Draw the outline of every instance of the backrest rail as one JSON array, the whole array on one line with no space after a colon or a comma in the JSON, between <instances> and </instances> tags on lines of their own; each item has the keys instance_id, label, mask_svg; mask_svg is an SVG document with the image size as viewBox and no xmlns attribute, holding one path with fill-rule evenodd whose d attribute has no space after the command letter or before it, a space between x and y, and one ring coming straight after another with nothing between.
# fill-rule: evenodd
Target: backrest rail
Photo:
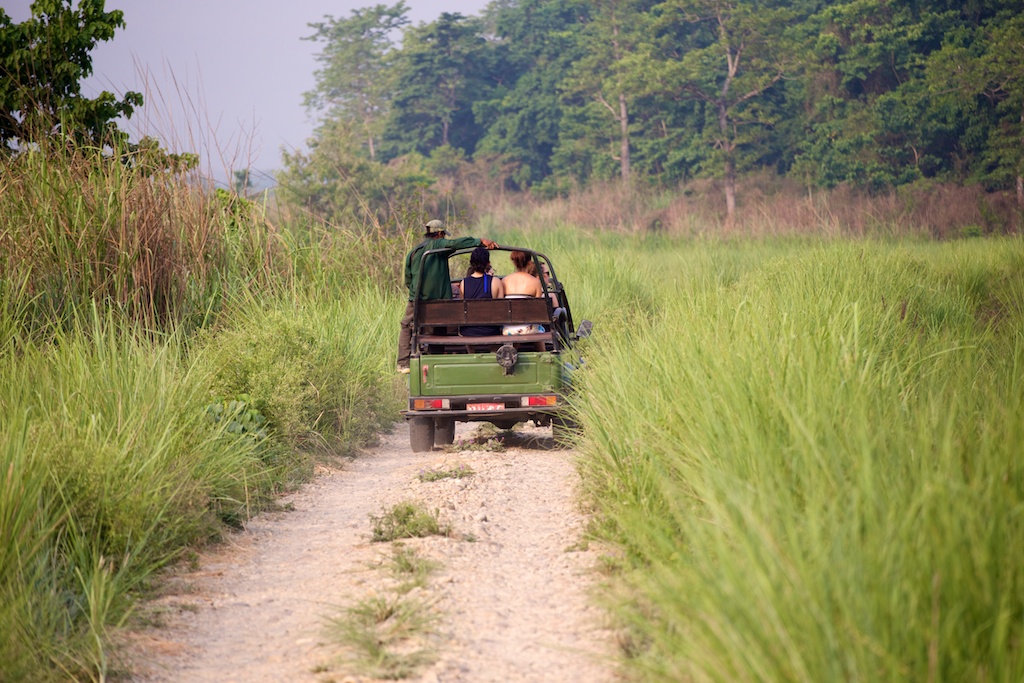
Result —
<instances>
[{"instance_id":1,"label":"backrest rail","mask_svg":"<svg viewBox=\"0 0 1024 683\"><path fill-rule=\"evenodd\" d=\"M482 299L464 300L422 301L418 303L417 320L420 325L468 325L549 323L551 314L545 300L539 299Z\"/></svg>"}]
</instances>

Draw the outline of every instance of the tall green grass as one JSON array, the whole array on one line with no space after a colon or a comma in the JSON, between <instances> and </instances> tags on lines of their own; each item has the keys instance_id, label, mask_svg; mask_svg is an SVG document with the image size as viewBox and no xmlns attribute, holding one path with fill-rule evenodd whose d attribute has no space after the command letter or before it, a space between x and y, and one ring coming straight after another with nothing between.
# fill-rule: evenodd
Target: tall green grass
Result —
<instances>
[{"instance_id":1,"label":"tall green grass","mask_svg":"<svg viewBox=\"0 0 1024 683\"><path fill-rule=\"evenodd\" d=\"M267 296L234 303L230 328L203 331L194 339L196 361L210 372L209 390L216 396L228 397L248 394L283 442L293 448L315 449L328 448L335 453L343 453L369 440L396 417L400 399L399 384L393 381L395 323L403 305L396 293L365 280L352 283L349 288L321 289L308 287L278 296Z\"/></svg>"},{"instance_id":2,"label":"tall green grass","mask_svg":"<svg viewBox=\"0 0 1024 683\"><path fill-rule=\"evenodd\" d=\"M93 317L44 345L22 339L0 358L0 453L4 454L0 498L0 655L6 680L38 680L48 677L102 677L111 671L108 632L122 623L133 595L153 573L188 546L217 535L220 520L234 523L259 509L273 491L303 475L311 445L343 454L369 439L396 414L396 395L391 387L390 347L393 334L388 317L379 315L387 297L369 287L343 299L300 299L240 308L231 326L187 342L175 334L157 342L126 324ZM227 433L227 423L212 424L205 411L211 402L245 395L268 420L269 436L259 440Z\"/></svg>"},{"instance_id":3,"label":"tall green grass","mask_svg":"<svg viewBox=\"0 0 1024 683\"><path fill-rule=\"evenodd\" d=\"M759 263L747 258L740 278L723 278L713 256L729 248L684 244L626 278L653 283L651 311L610 330L601 326L588 354L578 404L586 435L584 477L605 521L607 534L625 551L619 611L633 632L630 667L641 680L778 681L869 680L1021 680L1024 676L1024 518L1024 479L1019 452L1024 439L1024 250L1016 240L902 246L865 243L791 246L790 253ZM594 276L588 287L601 292L601 278Z\"/></svg>"},{"instance_id":4,"label":"tall green grass","mask_svg":"<svg viewBox=\"0 0 1024 683\"><path fill-rule=\"evenodd\" d=\"M281 246L278 232L264 217L261 207L224 192L206 192L199 177L154 166L141 157L129 165L98 150L54 147L43 146L0 161L4 181L0 189L0 265L6 287L22 290L21 312L29 325L42 329L69 324L79 310L95 302L152 325L168 326L187 319L197 324L220 307L225 296L240 291L273 288L286 281L288 260L280 256Z\"/></svg>"},{"instance_id":5,"label":"tall green grass","mask_svg":"<svg viewBox=\"0 0 1024 683\"><path fill-rule=\"evenodd\" d=\"M101 675L107 671L106 632L124 617L128 595L156 569L175 557L186 544L214 533L217 512L232 513L269 484L252 444L231 437L205 422L206 378L181 362L180 341L174 338L153 345L119 324L93 319L44 346L22 340L16 351L0 357L0 450L3 454L5 483L0 494L0 521L3 525L0 628L0 656L6 679L40 680L52 676Z\"/></svg>"},{"instance_id":6,"label":"tall green grass","mask_svg":"<svg viewBox=\"0 0 1024 683\"><path fill-rule=\"evenodd\" d=\"M122 622L136 593L157 568L176 558L186 547L217 535L222 521L233 523L259 510L272 493L307 473L311 446L342 453L368 440L397 413L397 394L391 389L393 359L380 357L381 346L392 347L393 329L379 307L394 307L385 295L367 286L341 299L302 299L240 308L230 327L187 341L178 334L156 340L125 323L94 317L42 344L21 338L0 359L0 450L4 464L0 486L0 668L6 681L102 677L111 671L108 632ZM243 395L268 419L269 436L259 439L229 433L226 422L210 422L207 405Z\"/></svg>"},{"instance_id":7,"label":"tall green grass","mask_svg":"<svg viewBox=\"0 0 1024 683\"><path fill-rule=\"evenodd\" d=\"M584 475L609 537L624 549L620 613L634 632L633 671L650 680L1018 679L1021 665L1021 472L1014 458L1020 441L1024 261L1019 241L897 246L780 241L679 241L660 236L587 235L566 230L501 235L476 233L548 251L569 291L575 317L595 319L597 335L587 344L577 407L586 431ZM0 680L103 679L115 671L108 640L151 575L190 546L247 517L274 493L308 473L311 451L348 452L394 418L399 399L392 369L395 332L404 300L398 267L414 235L390 238L304 222L278 227L253 203L201 189L192 179L85 154L41 150L4 162L0 212Z\"/></svg>"},{"instance_id":8,"label":"tall green grass","mask_svg":"<svg viewBox=\"0 0 1024 683\"><path fill-rule=\"evenodd\" d=\"M398 398L392 349L402 305L394 279L381 276L400 240L362 239L316 224L275 227L257 205L222 192L207 192L191 178L137 165L123 166L97 153L40 149L1 162L4 181L0 186L0 596L0 681L103 680L119 671L110 636L124 621L156 570L267 505L275 493L308 475L315 452L345 454L371 439L397 416Z\"/></svg>"}]
</instances>

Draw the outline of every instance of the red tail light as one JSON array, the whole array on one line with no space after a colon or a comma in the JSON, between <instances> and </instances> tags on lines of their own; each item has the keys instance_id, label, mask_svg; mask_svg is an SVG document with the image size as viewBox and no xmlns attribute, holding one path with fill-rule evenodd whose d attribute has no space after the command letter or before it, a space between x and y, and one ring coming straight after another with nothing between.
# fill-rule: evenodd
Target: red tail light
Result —
<instances>
[{"instance_id":1,"label":"red tail light","mask_svg":"<svg viewBox=\"0 0 1024 683\"><path fill-rule=\"evenodd\" d=\"M449 399L414 399L412 402L412 410L432 410L447 409L450 407L450 403Z\"/></svg>"},{"instance_id":2,"label":"red tail light","mask_svg":"<svg viewBox=\"0 0 1024 683\"><path fill-rule=\"evenodd\" d=\"M540 396L528 396L522 398L522 405L525 407L540 407L553 406L557 404L557 395L542 395Z\"/></svg>"}]
</instances>

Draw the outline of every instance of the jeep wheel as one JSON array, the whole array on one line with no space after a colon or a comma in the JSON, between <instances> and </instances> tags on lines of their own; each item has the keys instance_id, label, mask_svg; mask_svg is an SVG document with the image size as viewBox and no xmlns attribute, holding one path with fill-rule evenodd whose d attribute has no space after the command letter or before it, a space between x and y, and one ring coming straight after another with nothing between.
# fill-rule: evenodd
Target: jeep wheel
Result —
<instances>
[{"instance_id":1,"label":"jeep wheel","mask_svg":"<svg viewBox=\"0 0 1024 683\"><path fill-rule=\"evenodd\" d=\"M453 443L455 439L455 425L456 423L454 418L436 418L434 425L434 443L437 445L448 445Z\"/></svg>"},{"instance_id":2,"label":"jeep wheel","mask_svg":"<svg viewBox=\"0 0 1024 683\"><path fill-rule=\"evenodd\" d=\"M435 430L434 425L434 420L431 418L419 417L410 418L409 424L410 444L412 452L424 452L429 451L433 448Z\"/></svg>"}]
</instances>

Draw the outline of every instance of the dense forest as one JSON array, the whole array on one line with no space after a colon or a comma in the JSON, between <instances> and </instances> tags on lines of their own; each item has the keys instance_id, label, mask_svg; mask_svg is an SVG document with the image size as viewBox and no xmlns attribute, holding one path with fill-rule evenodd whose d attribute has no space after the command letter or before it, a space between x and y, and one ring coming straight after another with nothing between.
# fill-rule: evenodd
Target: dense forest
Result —
<instances>
[{"instance_id":1,"label":"dense forest","mask_svg":"<svg viewBox=\"0 0 1024 683\"><path fill-rule=\"evenodd\" d=\"M315 86L304 103L320 122L306 152L287 155L280 179L307 206L327 216L353 202L353 189L370 202L467 173L504 191L526 191L547 198L606 179L666 187L699 178L720 179L730 215L736 203L736 177L756 169L790 177L809 187L851 186L875 193L914 182L973 183L990 190L1011 190L1024 203L1024 17L1020 0L796 0L494 0L479 17L447 12L431 23L410 24L405 3L378 5L309 25L319 49Z\"/></svg>"}]
</instances>

